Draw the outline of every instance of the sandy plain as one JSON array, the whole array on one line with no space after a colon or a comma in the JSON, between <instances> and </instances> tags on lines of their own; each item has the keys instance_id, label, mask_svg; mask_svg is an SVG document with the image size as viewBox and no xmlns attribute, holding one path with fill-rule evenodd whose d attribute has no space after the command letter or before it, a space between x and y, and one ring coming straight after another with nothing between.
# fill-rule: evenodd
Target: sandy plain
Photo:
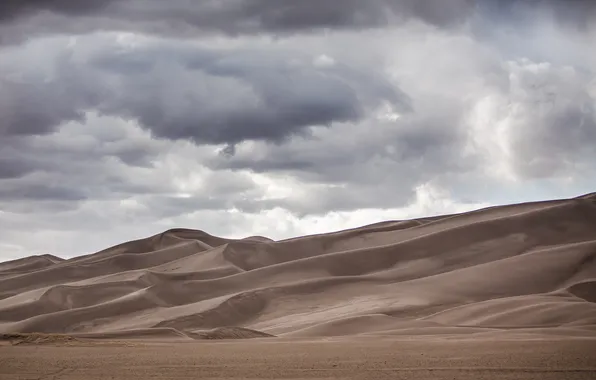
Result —
<instances>
[{"instance_id":1,"label":"sandy plain","mask_svg":"<svg viewBox=\"0 0 596 380\"><path fill-rule=\"evenodd\" d=\"M149 343L85 342L66 345L46 345L0 346L0 378L8 380L25 379L288 379L536 379L596 379L596 344L594 340L574 340L566 338L510 336L506 339L464 339L458 338L438 339L431 337L411 339L346 339L326 341L253 341L205 343Z\"/></svg>"}]
</instances>

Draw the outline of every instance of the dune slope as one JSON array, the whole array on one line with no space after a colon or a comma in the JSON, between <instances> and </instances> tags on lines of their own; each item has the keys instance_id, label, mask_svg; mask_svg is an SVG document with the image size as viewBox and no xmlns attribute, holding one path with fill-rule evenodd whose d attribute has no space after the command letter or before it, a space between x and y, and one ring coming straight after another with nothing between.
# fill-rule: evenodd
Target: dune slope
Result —
<instances>
[{"instance_id":1,"label":"dune slope","mask_svg":"<svg viewBox=\"0 0 596 380\"><path fill-rule=\"evenodd\" d=\"M31 257L0 264L0 333L41 333L96 337L192 339L259 338L274 336L309 337L356 335L411 335L490 334L514 331L596 336L596 193L577 198L494 207L462 214L403 221L391 221L339 232L274 241L260 236L237 240L220 238L198 230L175 229L144 239L124 243L97 253L66 260L48 255Z\"/></svg>"}]
</instances>

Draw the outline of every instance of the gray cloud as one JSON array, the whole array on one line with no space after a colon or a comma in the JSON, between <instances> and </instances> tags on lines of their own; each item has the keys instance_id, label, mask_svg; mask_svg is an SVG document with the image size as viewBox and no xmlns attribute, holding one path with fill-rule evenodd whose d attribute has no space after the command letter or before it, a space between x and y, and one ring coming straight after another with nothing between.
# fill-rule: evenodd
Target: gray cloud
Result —
<instances>
[{"instance_id":1,"label":"gray cloud","mask_svg":"<svg viewBox=\"0 0 596 380\"><path fill-rule=\"evenodd\" d=\"M13 157L0 157L0 179L18 178L34 170L35 170L35 166L30 164L25 161L22 161ZM2 151L0 148L0 152Z\"/></svg>"},{"instance_id":2,"label":"gray cloud","mask_svg":"<svg viewBox=\"0 0 596 380\"><path fill-rule=\"evenodd\" d=\"M15 44L0 46L0 247L22 254L51 249L56 253L81 253L175 227L199 228L215 234L245 236L257 233L279 238L303 232L323 232L343 225L333 222L346 217L355 227L365 213L384 219L406 217L386 210L402 209L422 199L424 214L458 209L449 205L461 203L499 203L578 195L595 187L596 125L594 117L596 58L591 48L593 5L579 1L564 13L552 13L563 4L552 1L341 1L274 1L254 0L189 1L117 0L102 2L2 2L0 41Z\"/></svg>"},{"instance_id":3,"label":"gray cloud","mask_svg":"<svg viewBox=\"0 0 596 380\"><path fill-rule=\"evenodd\" d=\"M591 158L596 162L596 100L590 93L589 83L593 77L593 73L589 75L579 72L571 67L554 67L546 63L536 64L526 62L513 65L511 89L508 101L515 105L507 116L511 119L509 128L514 169L523 177L548 177L558 173L572 170L573 166Z\"/></svg>"},{"instance_id":4,"label":"gray cloud","mask_svg":"<svg viewBox=\"0 0 596 380\"><path fill-rule=\"evenodd\" d=\"M30 181L16 182L18 181L3 181L0 191L0 201L17 201L15 202L32 200L43 201L47 200L68 201L80 201L86 199L86 194L78 189L63 186L59 184L25 183Z\"/></svg>"},{"instance_id":5,"label":"gray cloud","mask_svg":"<svg viewBox=\"0 0 596 380\"><path fill-rule=\"evenodd\" d=\"M101 165L103 160L110 158L116 163L120 162L129 166L148 168L152 166L152 161L160 151L159 144L151 141L150 137L130 135L123 133L118 133L122 128L122 121L107 118L102 120L95 115L81 123L77 121L66 124L52 134L45 136L20 134L15 136L3 135L0 147L0 178L19 178L35 172L56 172L65 175L70 175L77 172L87 172L90 165ZM78 133L71 133L77 130L83 131Z\"/></svg>"},{"instance_id":6,"label":"gray cloud","mask_svg":"<svg viewBox=\"0 0 596 380\"><path fill-rule=\"evenodd\" d=\"M0 121L0 134L19 135L49 133L62 122L83 121L85 111L96 110L103 114L135 119L157 137L194 140L198 143L231 144L253 139L279 142L292 135L309 133L307 128L341 122L355 122L364 118L374 108L386 102L402 109L408 108L408 97L379 75L341 64L323 67L317 66L310 57L288 52L227 51L195 47L191 44L152 41L147 48L127 49L112 45L112 49L98 49L81 56L71 53L64 45L49 53L55 56L47 73L26 62L28 49L21 51L22 56L0 68L7 73L0 94L6 101L0 108L4 116ZM101 45L107 41L88 39ZM32 52L42 47L30 46Z\"/></svg>"},{"instance_id":7,"label":"gray cloud","mask_svg":"<svg viewBox=\"0 0 596 380\"><path fill-rule=\"evenodd\" d=\"M64 125L53 134L33 136L2 136L0 146L0 210L23 213L42 212L47 209L54 210L70 210L89 200L124 198L138 193L150 194L168 191L159 181L146 181L143 173L149 168L148 158L154 159L159 152L158 145L129 134L118 133L118 129L122 130L123 124L110 120L93 118L88 119L86 125L75 123ZM127 177L133 174L138 178L132 181Z\"/></svg>"},{"instance_id":8,"label":"gray cloud","mask_svg":"<svg viewBox=\"0 0 596 380\"><path fill-rule=\"evenodd\" d=\"M500 0L496 1L488 0L478 1L480 12L485 15L489 22L499 24L510 24L520 26L528 21L533 22L538 18L544 17L557 22L566 27L579 28L585 28L590 26L590 23L594 22L596 15L596 3L591 0L569 0L565 1L553 0Z\"/></svg>"},{"instance_id":9,"label":"gray cloud","mask_svg":"<svg viewBox=\"0 0 596 380\"><path fill-rule=\"evenodd\" d=\"M81 110L85 109L87 105L83 95L76 91L69 92L66 87L70 86L66 80L43 83L43 79L26 82L22 81L14 81L4 76L1 80L0 98L4 100L0 105L0 112L2 116L0 123L0 135L31 135L46 133L65 121L75 120L82 121L83 117Z\"/></svg>"},{"instance_id":10,"label":"gray cloud","mask_svg":"<svg viewBox=\"0 0 596 380\"><path fill-rule=\"evenodd\" d=\"M138 19L169 19L181 21L188 25L201 29L210 29L233 33L269 31L279 31L283 32L317 28L360 28L386 26L396 19L416 17L437 25L447 25L463 20L473 6L473 1L463 0L452 1L448 4L439 0L374 0L363 2L356 0L345 0L339 5L337 0L324 0L313 3L284 0L273 2L262 0L228 0L215 2L206 2L197 7L195 2L191 8L188 2L183 2L176 7L164 7L156 2L149 7L142 3L146 10ZM112 10L132 14L141 6L140 0L116 3Z\"/></svg>"},{"instance_id":11,"label":"gray cloud","mask_svg":"<svg viewBox=\"0 0 596 380\"><path fill-rule=\"evenodd\" d=\"M373 0L320 0L316 2L285 0L226 0L193 2L185 0L165 3L159 0L101 0L84 2L72 0L11 0L2 2L0 6L0 43L22 41L28 37L50 33L86 33L99 30L125 30L180 37L203 36L207 34L222 34L233 36L252 34L273 33L281 35L329 30L358 30L393 26L414 19L443 28L459 27L479 15L485 22L514 23L520 25L536 17L550 17L563 25L587 28L594 20L596 9L592 0L571 0L563 2L556 0Z\"/></svg>"},{"instance_id":12,"label":"gray cloud","mask_svg":"<svg viewBox=\"0 0 596 380\"><path fill-rule=\"evenodd\" d=\"M68 15L79 15L99 11L115 0L101 0L97 1L81 2L70 0L7 0L0 3L0 20L10 20L31 13L42 11L49 11L67 14Z\"/></svg>"},{"instance_id":13,"label":"gray cloud","mask_svg":"<svg viewBox=\"0 0 596 380\"><path fill-rule=\"evenodd\" d=\"M479 183L504 186L497 177L510 175L521 181L562 177L585 171L596 159L596 126L594 122L594 71L579 70L569 66L533 62L526 60L499 63L497 55L486 55L479 43L470 46L467 39L446 41L452 45L424 47L442 56L451 56L445 50L471 58L464 62L447 60L438 68L415 61L403 69L408 75L401 79L411 98L412 109L393 121L370 119L351 127L338 125L330 130L317 130L312 140L297 138L282 146L268 144L236 146L234 155L219 155L207 163L214 169L250 170L260 173L290 173L304 183L329 185L309 188L308 196L265 201L261 208L277 203L298 213L324 213L329 210L345 210L370 207L399 207L410 199L416 185L430 181L463 194L470 199L483 200L467 189L478 188ZM417 54L402 44L401 54Z\"/></svg>"},{"instance_id":14,"label":"gray cloud","mask_svg":"<svg viewBox=\"0 0 596 380\"><path fill-rule=\"evenodd\" d=\"M266 0L226 0L194 2L190 1L163 2L158 0L100 0L96 1L54 0L49 1L33 0L3 2L0 11L4 22L11 21L11 28L6 28L3 33L5 42L41 33L56 32L79 33L108 28L184 36L200 33L223 33L228 35L255 34L266 32L285 34L322 29L359 29L389 26L413 18L435 25L446 27L461 24L474 10L475 0L452 0L448 2L440 0L370 0L366 1L352 0L320 0L316 2L285 0L270 1Z\"/></svg>"},{"instance_id":15,"label":"gray cloud","mask_svg":"<svg viewBox=\"0 0 596 380\"><path fill-rule=\"evenodd\" d=\"M438 103L421 104L417 113L407 114L397 121L368 120L355 126L338 125L328 130L318 130L312 139L298 137L281 146L264 143L238 145L234 156L214 156L206 163L215 170L228 169L253 171L259 173L289 173L305 185L304 192L297 192L293 198L252 201L252 207L264 209L281 206L300 215L323 214L331 210L342 211L364 208L400 207L413 197L416 185L432 180L480 170L481 161L478 156L470 155L465 159L463 153L468 137L461 120L462 106L452 102L440 107ZM433 114L423 108L434 107Z\"/></svg>"},{"instance_id":16,"label":"gray cloud","mask_svg":"<svg viewBox=\"0 0 596 380\"><path fill-rule=\"evenodd\" d=\"M133 123L112 117L89 114L84 124L73 122L63 125L51 134L32 136L14 136L3 139L0 145L0 164L0 211L22 214L33 214L73 212L89 203L109 204L113 207L122 207L127 219L141 218L168 218L195 212L199 210L218 210L235 207L247 199L256 199L264 195L248 174L205 170L198 163L204 154L215 154L213 149L204 149L186 142L157 140ZM201 184L188 187L184 183L198 180ZM99 216L87 215L91 220Z\"/></svg>"}]
</instances>

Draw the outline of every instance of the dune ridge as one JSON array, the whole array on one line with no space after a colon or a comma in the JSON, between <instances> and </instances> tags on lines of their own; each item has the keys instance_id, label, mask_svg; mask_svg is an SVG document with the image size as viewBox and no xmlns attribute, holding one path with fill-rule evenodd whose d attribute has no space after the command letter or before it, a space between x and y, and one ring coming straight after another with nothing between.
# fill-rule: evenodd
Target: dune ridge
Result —
<instances>
[{"instance_id":1,"label":"dune ridge","mask_svg":"<svg viewBox=\"0 0 596 380\"><path fill-rule=\"evenodd\" d=\"M472 212L402 221L390 221L348 230L276 241L255 235L244 239L224 239L199 230L174 229L143 239L123 243L96 253L65 260L51 255L33 256L0 264L0 334L47 333L92 338L201 339L350 336L355 335L433 335L509 333L513 331L596 337L596 197L596 193L575 198L492 207Z\"/></svg>"}]
</instances>

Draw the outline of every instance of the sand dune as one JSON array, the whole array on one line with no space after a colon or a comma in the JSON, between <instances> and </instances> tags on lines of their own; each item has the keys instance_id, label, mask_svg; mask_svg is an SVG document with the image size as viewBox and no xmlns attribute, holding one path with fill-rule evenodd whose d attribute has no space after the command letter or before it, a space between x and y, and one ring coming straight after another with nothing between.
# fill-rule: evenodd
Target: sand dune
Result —
<instances>
[{"instance_id":1,"label":"sand dune","mask_svg":"<svg viewBox=\"0 0 596 380\"><path fill-rule=\"evenodd\" d=\"M20 274L51 266L65 260L52 255L46 254L45 255L33 256L1 263L0 264L0 278L11 276L16 274Z\"/></svg>"},{"instance_id":2,"label":"sand dune","mask_svg":"<svg viewBox=\"0 0 596 380\"><path fill-rule=\"evenodd\" d=\"M151 338L183 340L236 338L406 335L495 334L517 332L596 337L596 193L578 198L495 207L468 213L404 221L391 221L339 232L276 241L256 236L238 240L219 238L197 230L175 229L144 239L124 243L97 253L68 260L49 255L30 257L0 264L0 332L63 334L88 338Z\"/></svg>"}]
</instances>

